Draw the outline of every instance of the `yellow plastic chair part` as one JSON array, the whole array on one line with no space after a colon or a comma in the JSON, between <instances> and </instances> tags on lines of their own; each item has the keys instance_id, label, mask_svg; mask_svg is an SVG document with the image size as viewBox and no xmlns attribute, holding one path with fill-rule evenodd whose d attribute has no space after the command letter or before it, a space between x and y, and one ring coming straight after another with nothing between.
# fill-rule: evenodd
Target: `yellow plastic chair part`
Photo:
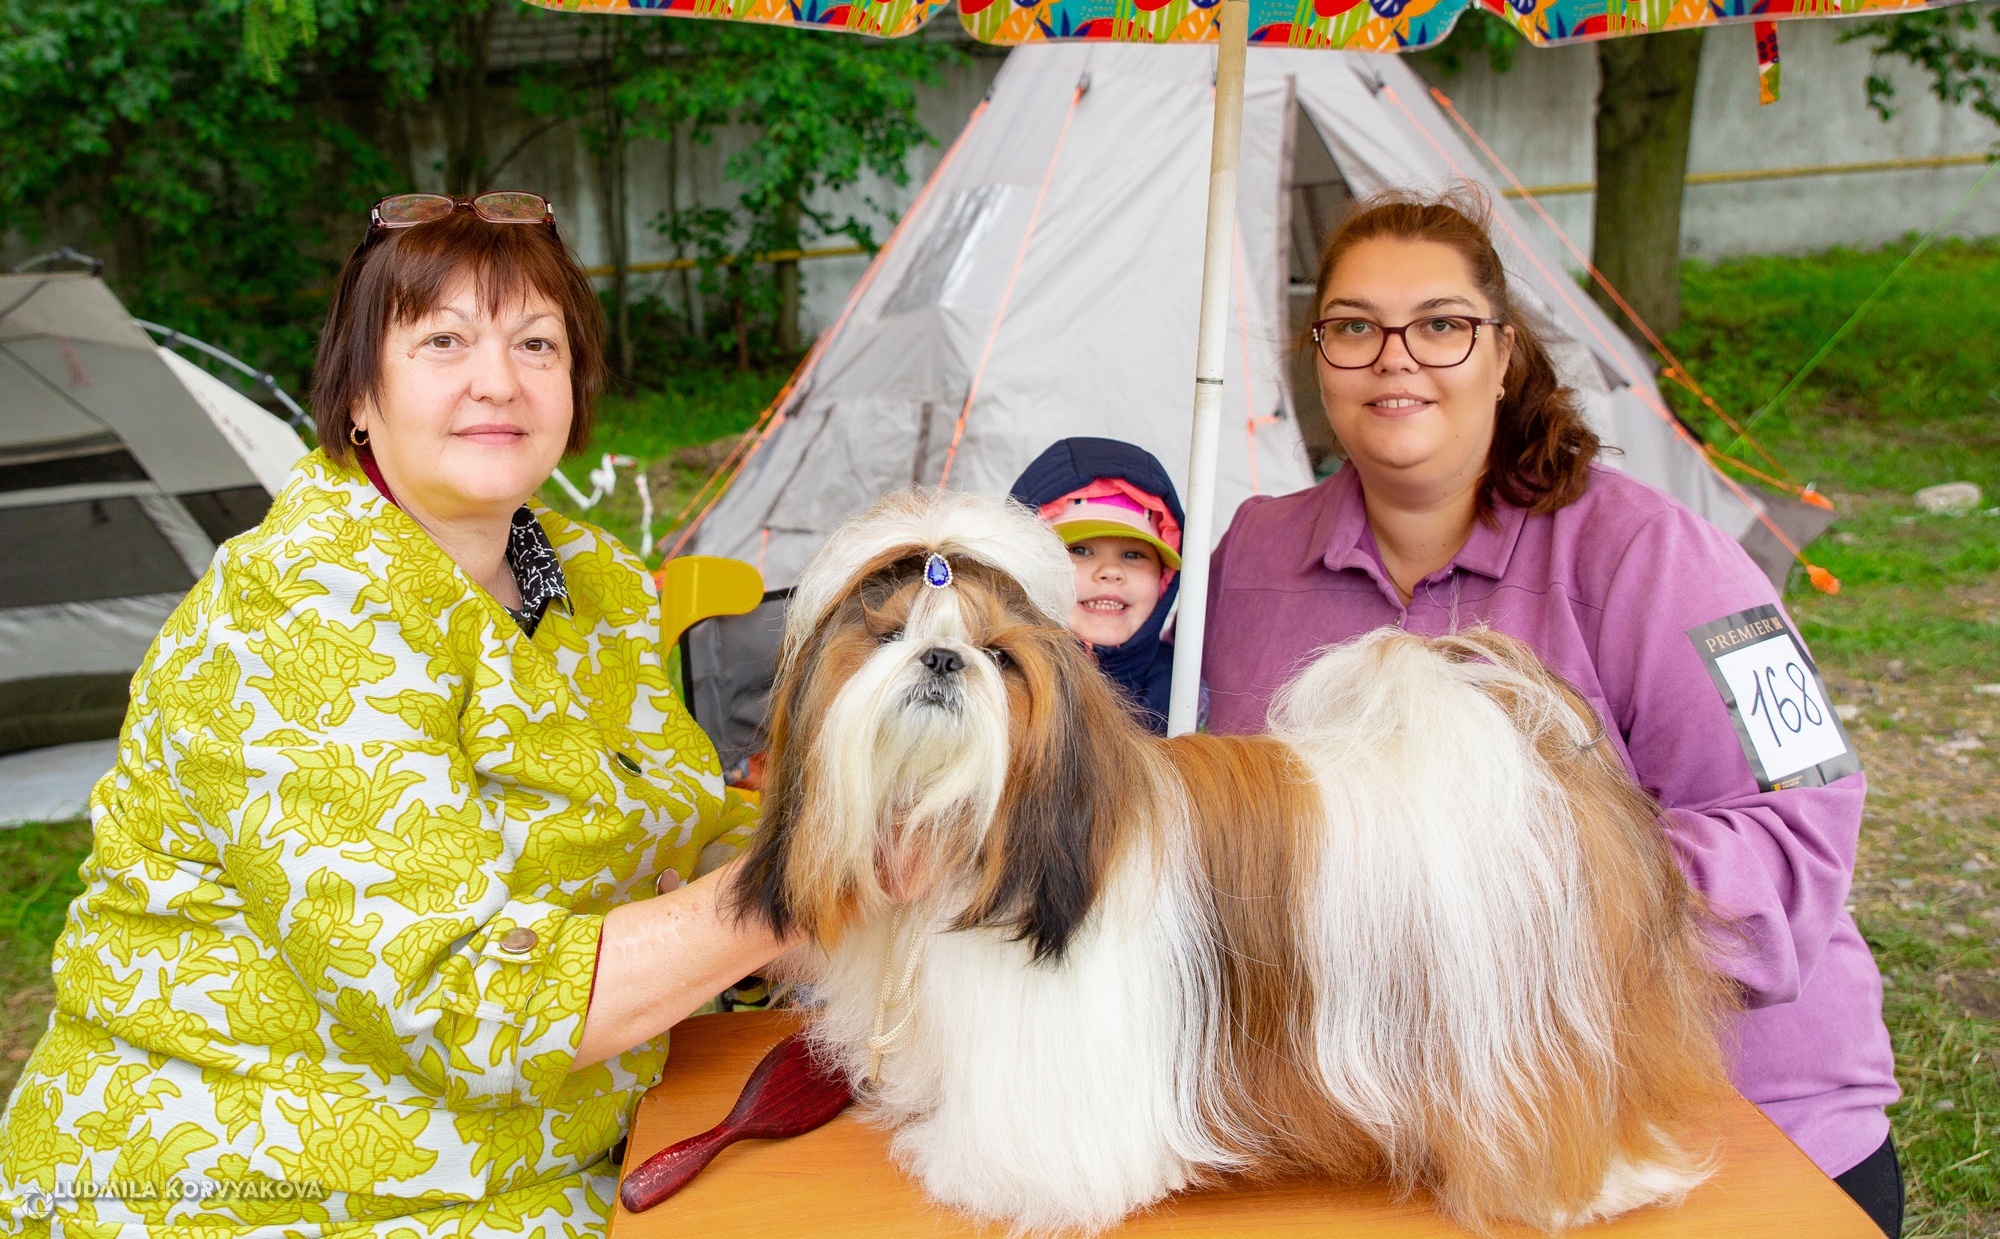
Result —
<instances>
[{"instance_id":1,"label":"yellow plastic chair part","mask_svg":"<svg viewBox=\"0 0 2000 1239\"><path fill-rule=\"evenodd\" d=\"M662 649L672 651L688 628L699 621L716 616L746 614L763 602L764 584L760 572L749 563L723 557L689 556L671 559L655 574L660 587Z\"/></svg>"}]
</instances>

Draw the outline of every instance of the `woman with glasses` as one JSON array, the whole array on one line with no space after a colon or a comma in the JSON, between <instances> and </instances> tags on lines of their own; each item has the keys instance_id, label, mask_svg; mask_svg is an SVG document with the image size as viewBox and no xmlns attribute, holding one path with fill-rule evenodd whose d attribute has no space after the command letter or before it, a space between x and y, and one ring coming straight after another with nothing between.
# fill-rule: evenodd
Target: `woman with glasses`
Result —
<instances>
[{"instance_id":1,"label":"woman with glasses","mask_svg":"<svg viewBox=\"0 0 2000 1239\"><path fill-rule=\"evenodd\" d=\"M1898 1097L1877 968L1846 907L1866 780L1772 585L1737 543L1666 495L1597 462L1600 444L1515 301L1485 227L1484 204L1464 194L1439 200L1394 195L1362 205L1332 237L1319 265L1311 339L1322 397L1345 463L1321 485L1295 495L1247 500L1214 554L1205 667L1213 731L1261 732L1272 696L1315 650L1388 624L1432 636L1483 624L1525 641L1590 701L1635 778L1654 795L1689 876L1728 928L1716 934L1718 965L1737 982L1745 1008L1732 1045L1736 1084L1893 1236L1899 1231L1903 1188L1883 1108Z\"/></svg>"},{"instance_id":2,"label":"woman with glasses","mask_svg":"<svg viewBox=\"0 0 2000 1239\"><path fill-rule=\"evenodd\" d=\"M596 528L559 516L531 498L564 453L583 446L603 366L600 305L538 195L496 192L465 202L427 194L384 199L338 280L319 349L313 394L321 448L302 460L258 527L228 542L170 620L136 676L116 767L93 792L94 845L53 962L58 1005L0 1124L0 1232L74 1235L568 1235L603 1232L616 1180L612 1155L640 1093L660 1077L669 1026L776 955L785 944L717 907L730 853L750 832L754 815L724 787L715 752L671 690L659 647L658 600L641 560Z\"/></svg>"}]
</instances>

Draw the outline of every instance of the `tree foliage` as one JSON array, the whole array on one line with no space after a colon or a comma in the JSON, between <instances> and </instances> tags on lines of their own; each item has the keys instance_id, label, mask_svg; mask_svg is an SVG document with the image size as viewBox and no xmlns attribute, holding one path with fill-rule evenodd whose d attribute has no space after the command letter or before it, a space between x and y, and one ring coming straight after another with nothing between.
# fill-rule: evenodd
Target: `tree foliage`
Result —
<instances>
[{"instance_id":1,"label":"tree foliage","mask_svg":"<svg viewBox=\"0 0 2000 1239\"><path fill-rule=\"evenodd\" d=\"M322 75L270 84L243 53L240 17L228 3L187 3L183 0L0 0L0 227L24 245L62 242L103 255L134 312L223 339L257 357L297 357L310 346L300 303L303 292L326 279L338 240L333 223L365 207L371 193L391 183L391 166L331 95L340 80ZM336 0L320 10L319 54L331 65L365 72L365 50L356 42L365 9Z\"/></svg>"},{"instance_id":2,"label":"tree foliage","mask_svg":"<svg viewBox=\"0 0 2000 1239\"><path fill-rule=\"evenodd\" d=\"M866 214L814 205L854 187L870 172L894 185L906 185L908 152L932 140L916 118L916 90L959 55L950 44L919 39L872 44L820 31L701 22L615 22L598 34L594 53L573 69L541 72L523 92L524 105L538 114L572 120L600 163L616 168L630 139L647 136L675 146L711 143L726 126L739 126L756 137L727 161L726 174L739 191L731 206L673 203L658 216L658 229L702 263L701 292L724 308L720 329L707 337L748 363L750 323L770 326L770 345L783 354L797 350L798 263L788 259L761 270L753 255L794 252L840 236L871 250L876 242ZM889 214L881 204L869 200L870 214Z\"/></svg>"},{"instance_id":3,"label":"tree foliage","mask_svg":"<svg viewBox=\"0 0 2000 1239\"><path fill-rule=\"evenodd\" d=\"M327 288L377 196L430 185L464 195L492 186L531 144L572 125L598 170L596 196L620 199L632 139L659 138L680 149L742 125L753 140L727 167L740 192L732 203L662 203L661 227L688 237L707 285L737 285L736 314L722 316L714 346L741 352L751 334L768 349L779 303L771 270L745 271L741 258L841 234L872 245L865 220L815 206L869 172L900 182L907 151L928 138L915 118L915 88L953 54L937 44L878 44L825 33L551 13L499 0L0 0L0 240L15 254L67 244L108 259L107 276L135 312L208 338L302 387ZM496 68L491 55L496 18L505 10L545 28L550 49L581 49L541 65Z\"/></svg>"},{"instance_id":4,"label":"tree foliage","mask_svg":"<svg viewBox=\"0 0 2000 1239\"><path fill-rule=\"evenodd\" d=\"M1445 39L1436 45L1416 54L1426 65L1434 67L1443 77L1455 77L1470 63L1483 58L1494 73L1507 73L1513 66L1517 52L1523 40L1517 30L1499 17L1474 5L1462 13Z\"/></svg>"},{"instance_id":5,"label":"tree foliage","mask_svg":"<svg viewBox=\"0 0 2000 1239\"><path fill-rule=\"evenodd\" d=\"M1932 93L1941 101L1954 106L1969 104L1975 112L2000 125L2000 55L1995 55L1995 36L2000 36L2000 4L1987 3L1923 10L1896 16L1864 20L1843 31L1841 41L1868 40L1878 65L1866 81L1869 104L1886 121L1893 116L1897 91L1894 81L1878 67L1883 59L1900 59L1928 73Z\"/></svg>"}]
</instances>

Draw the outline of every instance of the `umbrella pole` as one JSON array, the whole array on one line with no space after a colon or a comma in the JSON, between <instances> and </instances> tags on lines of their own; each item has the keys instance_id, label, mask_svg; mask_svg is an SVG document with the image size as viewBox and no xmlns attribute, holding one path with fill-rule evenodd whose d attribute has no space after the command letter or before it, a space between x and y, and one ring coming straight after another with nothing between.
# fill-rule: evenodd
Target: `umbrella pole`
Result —
<instances>
[{"instance_id":1,"label":"umbrella pole","mask_svg":"<svg viewBox=\"0 0 2000 1239\"><path fill-rule=\"evenodd\" d=\"M1168 726L1169 735L1188 734L1196 729L1206 613L1210 551L1213 541L1215 482L1223 390L1226 328L1236 207L1249 0L1222 0L1217 18L1220 40L1215 91L1206 239L1201 297L1185 529L1182 540L1182 570Z\"/></svg>"}]
</instances>

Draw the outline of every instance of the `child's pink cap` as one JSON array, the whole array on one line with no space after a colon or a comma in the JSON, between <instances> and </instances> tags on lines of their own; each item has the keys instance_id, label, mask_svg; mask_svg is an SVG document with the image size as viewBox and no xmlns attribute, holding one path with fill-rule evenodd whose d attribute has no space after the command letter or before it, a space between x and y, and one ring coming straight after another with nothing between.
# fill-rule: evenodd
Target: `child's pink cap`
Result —
<instances>
[{"instance_id":1,"label":"child's pink cap","mask_svg":"<svg viewBox=\"0 0 2000 1239\"><path fill-rule=\"evenodd\" d=\"M1093 537L1116 536L1136 538L1154 546L1168 572L1162 586L1181 565L1179 546L1181 531L1162 501L1117 478L1103 478L1040 507L1039 513L1068 545Z\"/></svg>"}]
</instances>

